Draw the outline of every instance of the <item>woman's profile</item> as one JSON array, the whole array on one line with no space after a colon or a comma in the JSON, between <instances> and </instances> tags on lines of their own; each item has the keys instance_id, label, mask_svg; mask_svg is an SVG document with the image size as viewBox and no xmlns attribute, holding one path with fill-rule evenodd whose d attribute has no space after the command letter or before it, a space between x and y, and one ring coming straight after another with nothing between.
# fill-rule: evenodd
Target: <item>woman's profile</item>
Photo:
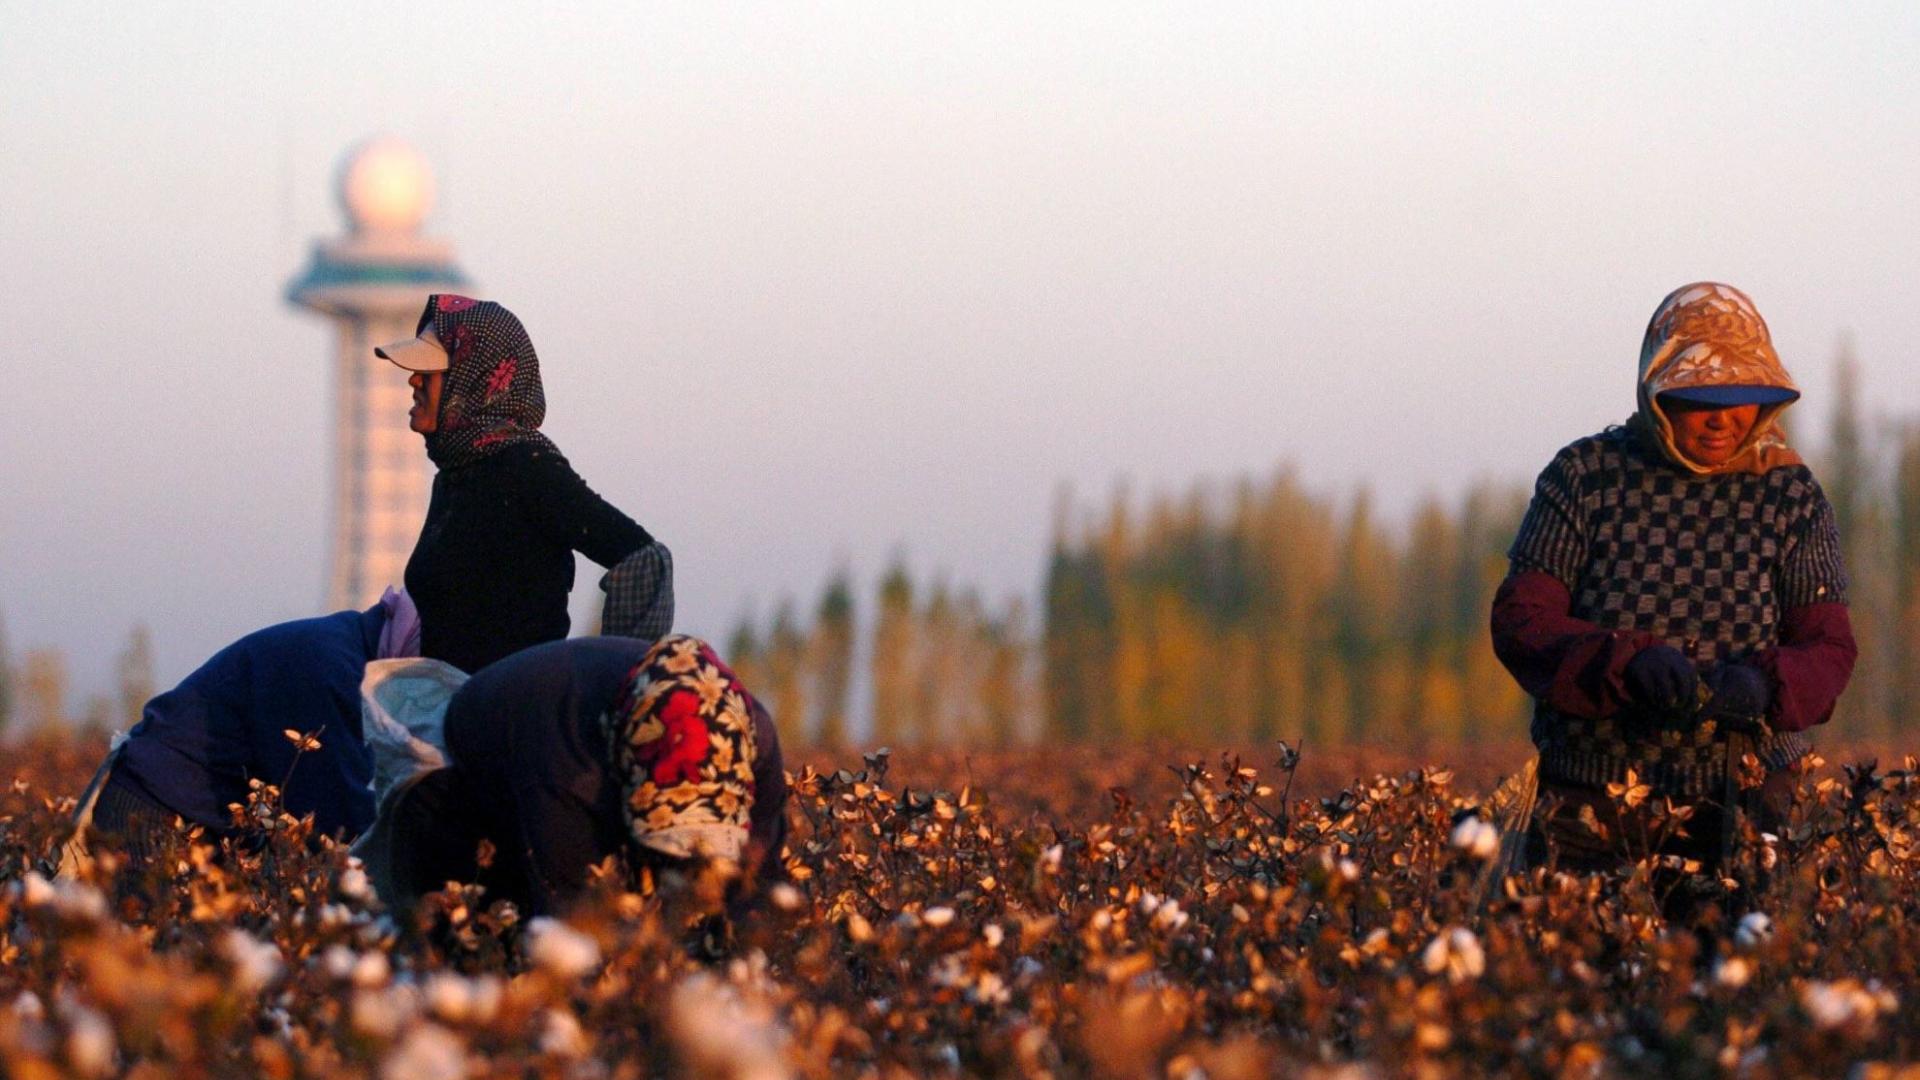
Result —
<instances>
[{"instance_id":1,"label":"woman's profile","mask_svg":"<svg viewBox=\"0 0 1920 1080\"><path fill-rule=\"evenodd\" d=\"M438 468L425 521L404 576L422 623L421 654L472 672L528 646L568 636L567 598L574 582L574 551L609 569L601 584L607 595L601 629L607 634L657 640L671 628L671 554L639 524L590 489L551 440L539 431L546 410L537 354L520 320L498 303L439 293L428 298L414 337L374 351L409 372L413 395L409 426L425 437L427 453Z\"/></svg>"}]
</instances>

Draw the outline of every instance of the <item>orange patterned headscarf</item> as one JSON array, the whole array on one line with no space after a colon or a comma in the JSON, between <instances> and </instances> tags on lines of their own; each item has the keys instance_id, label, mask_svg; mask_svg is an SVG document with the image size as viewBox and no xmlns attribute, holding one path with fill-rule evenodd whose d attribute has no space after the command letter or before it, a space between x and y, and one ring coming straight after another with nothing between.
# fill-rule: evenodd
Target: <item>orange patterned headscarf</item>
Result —
<instances>
[{"instance_id":1,"label":"orange patterned headscarf","mask_svg":"<svg viewBox=\"0 0 1920 1080\"><path fill-rule=\"evenodd\" d=\"M740 861L749 836L755 791L753 767L757 752L751 700L742 684L706 642L684 635L669 635L655 644L632 671L622 693L602 720L617 774L622 778L624 819L631 843L676 858L703 856Z\"/></svg>"},{"instance_id":2,"label":"orange patterned headscarf","mask_svg":"<svg viewBox=\"0 0 1920 1080\"><path fill-rule=\"evenodd\" d=\"M1763 404L1748 439L1724 465L1705 467L1685 457L1676 447L1672 426L1659 401L1662 393L1706 387L1762 387L1799 393L1772 346L1769 329L1748 296L1730 285L1702 281L1673 290L1652 316L1644 336L1639 365L1638 413L1632 424L1648 435L1672 462L1695 474L1760 473L1803 462L1788 445L1777 421L1791 400Z\"/></svg>"}]
</instances>

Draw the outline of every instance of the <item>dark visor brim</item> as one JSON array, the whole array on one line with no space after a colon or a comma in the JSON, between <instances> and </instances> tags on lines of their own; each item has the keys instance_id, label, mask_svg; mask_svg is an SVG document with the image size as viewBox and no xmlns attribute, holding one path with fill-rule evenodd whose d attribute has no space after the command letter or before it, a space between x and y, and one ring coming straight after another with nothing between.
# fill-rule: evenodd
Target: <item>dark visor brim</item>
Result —
<instances>
[{"instance_id":1,"label":"dark visor brim","mask_svg":"<svg viewBox=\"0 0 1920 1080\"><path fill-rule=\"evenodd\" d=\"M1714 385L1672 389L1659 394L1661 398L1715 406L1728 407L1752 404L1757 405L1769 405L1795 401L1801 396L1799 391L1780 387L1749 385Z\"/></svg>"}]
</instances>

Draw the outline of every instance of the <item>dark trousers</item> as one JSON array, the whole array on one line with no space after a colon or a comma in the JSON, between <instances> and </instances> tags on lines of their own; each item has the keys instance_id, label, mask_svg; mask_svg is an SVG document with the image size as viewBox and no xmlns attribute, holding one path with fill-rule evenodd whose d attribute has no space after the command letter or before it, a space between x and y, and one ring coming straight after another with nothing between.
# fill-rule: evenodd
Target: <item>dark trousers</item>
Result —
<instances>
[{"instance_id":1,"label":"dark trousers","mask_svg":"<svg viewBox=\"0 0 1920 1080\"><path fill-rule=\"evenodd\" d=\"M1630 810L1603 789L1542 780L1537 809L1527 845L1527 861L1534 865L1549 864L1577 873L1596 873L1651 856L1670 856L1684 861L1683 868L1663 868L1654 875L1665 915L1672 921L1693 922L1699 906L1690 880L1702 876L1716 879L1723 870L1723 847L1730 823L1725 799L1701 798L1685 802L1693 811L1678 831L1656 823L1647 803ZM1802 772L1796 767L1771 772L1759 788L1744 792L1737 807L1761 831L1778 831L1791 809ZM1748 881L1742 891L1765 889L1765 880Z\"/></svg>"},{"instance_id":2,"label":"dark trousers","mask_svg":"<svg viewBox=\"0 0 1920 1080\"><path fill-rule=\"evenodd\" d=\"M89 842L94 852L113 850L124 856L135 871L143 868L146 862L159 853L163 834L173 832L176 815L110 771L105 779L93 809Z\"/></svg>"}]
</instances>

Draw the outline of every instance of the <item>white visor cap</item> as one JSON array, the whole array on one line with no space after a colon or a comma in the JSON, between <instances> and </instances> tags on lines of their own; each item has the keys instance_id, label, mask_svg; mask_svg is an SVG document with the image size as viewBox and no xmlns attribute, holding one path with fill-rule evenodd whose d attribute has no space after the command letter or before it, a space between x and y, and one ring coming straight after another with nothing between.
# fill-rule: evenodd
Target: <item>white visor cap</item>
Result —
<instances>
[{"instance_id":1,"label":"white visor cap","mask_svg":"<svg viewBox=\"0 0 1920 1080\"><path fill-rule=\"evenodd\" d=\"M450 363L448 352L438 344L420 337L414 337L374 349L375 355L390 362L403 369L416 372L443 372L449 369Z\"/></svg>"}]
</instances>

